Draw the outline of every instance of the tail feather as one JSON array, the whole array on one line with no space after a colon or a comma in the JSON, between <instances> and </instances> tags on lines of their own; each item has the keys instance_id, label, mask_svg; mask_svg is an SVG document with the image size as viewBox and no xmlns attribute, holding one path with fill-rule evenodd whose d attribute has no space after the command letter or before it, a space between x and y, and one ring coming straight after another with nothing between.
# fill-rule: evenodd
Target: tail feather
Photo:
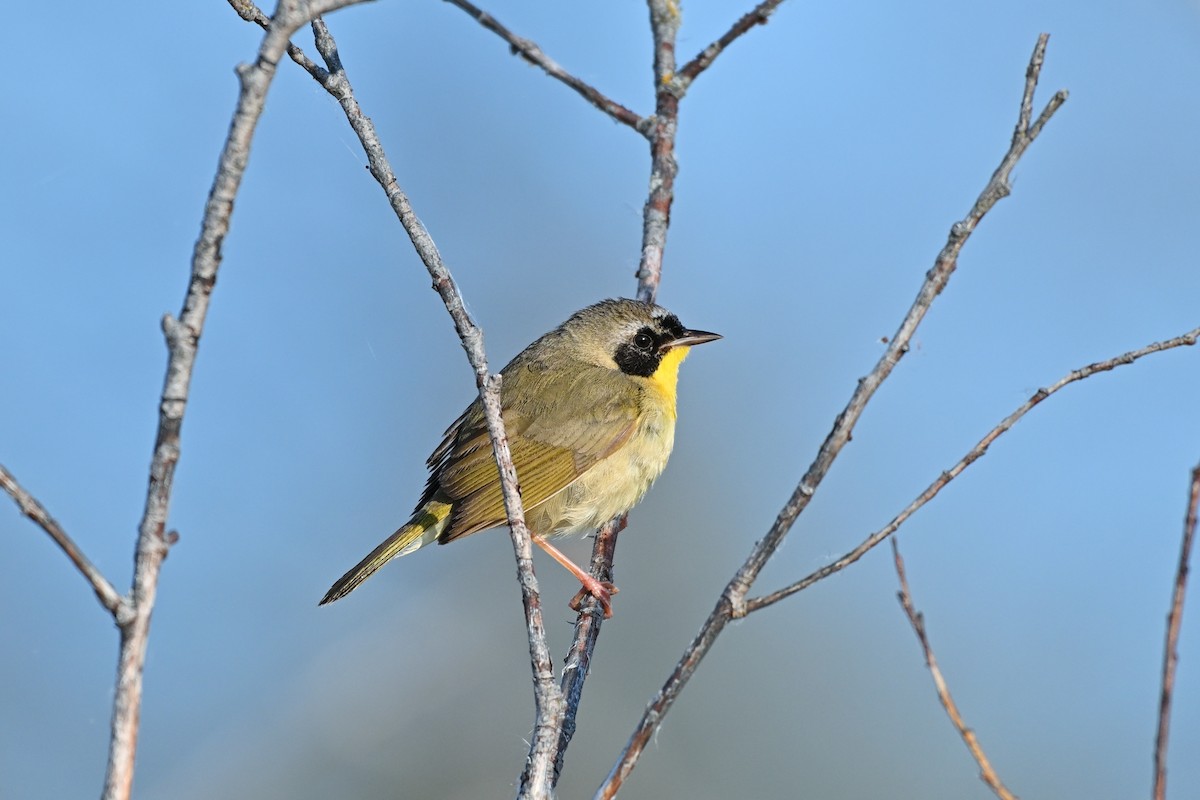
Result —
<instances>
[{"instance_id":1,"label":"tail feather","mask_svg":"<svg viewBox=\"0 0 1200 800\"><path fill-rule=\"evenodd\" d=\"M446 526L451 508L448 504L430 501L413 519L390 536L354 567L336 581L318 604L324 605L344 597L391 559L408 554L435 541Z\"/></svg>"}]
</instances>

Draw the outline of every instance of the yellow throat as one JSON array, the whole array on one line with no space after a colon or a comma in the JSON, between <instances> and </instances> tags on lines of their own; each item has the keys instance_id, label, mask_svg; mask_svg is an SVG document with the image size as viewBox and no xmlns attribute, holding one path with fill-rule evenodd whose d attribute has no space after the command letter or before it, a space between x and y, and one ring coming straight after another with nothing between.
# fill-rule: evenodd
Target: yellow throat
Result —
<instances>
[{"instance_id":1,"label":"yellow throat","mask_svg":"<svg viewBox=\"0 0 1200 800\"><path fill-rule=\"evenodd\" d=\"M679 368L691 348L687 346L672 347L663 357L657 369L647 380L650 385L656 392L672 419L676 418L677 383Z\"/></svg>"}]
</instances>

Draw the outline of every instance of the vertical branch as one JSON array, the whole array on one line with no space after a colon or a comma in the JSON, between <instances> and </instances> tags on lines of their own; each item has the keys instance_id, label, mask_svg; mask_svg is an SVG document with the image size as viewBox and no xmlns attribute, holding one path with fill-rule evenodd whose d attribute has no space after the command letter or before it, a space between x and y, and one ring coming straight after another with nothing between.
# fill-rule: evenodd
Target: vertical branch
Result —
<instances>
[{"instance_id":1,"label":"vertical branch","mask_svg":"<svg viewBox=\"0 0 1200 800\"><path fill-rule=\"evenodd\" d=\"M655 301L660 280L677 168L674 152L680 97L672 81L676 69L675 46L682 15L677 0L648 0L654 51L653 71L655 83L656 111L650 131L651 166L648 197L644 209L642 253L638 272L638 299L648 302Z\"/></svg>"},{"instance_id":2,"label":"vertical branch","mask_svg":"<svg viewBox=\"0 0 1200 800\"><path fill-rule=\"evenodd\" d=\"M643 210L643 236L636 297L644 302L655 302L660 282L677 166L674 151L680 97L674 80L676 36L681 22L680 9L676 0L648 0L654 55L653 75L656 99L656 115L637 127L649 138L651 157L648 197ZM598 639L602 620L597 599L587 596L581 605L572 643L564 666L562 688L566 706L563 726L554 763L554 782L561 773L565 751L574 733L576 715L590 664L590 658ZM590 572L597 580L611 582L618 534L626 525L626 516L622 515L602 526L595 536Z\"/></svg>"},{"instance_id":3,"label":"vertical branch","mask_svg":"<svg viewBox=\"0 0 1200 800\"><path fill-rule=\"evenodd\" d=\"M127 800L131 793L142 695L144 661L161 565L177 535L166 528L174 475L180 454L180 436L196 354L221 259L221 247L229 228L233 204L248 162L251 142L279 61L293 32L313 17L362 0L320 0L316 2L281 0L261 45L255 64L239 68L240 96L204 211L201 233L193 252L190 280L179 319L166 315L161 323L168 348L168 365L159 407L159 422L153 452L148 490L136 546L134 575L130 598L132 612L120 625L120 643L109 755L103 792L103 800Z\"/></svg>"},{"instance_id":4,"label":"vertical branch","mask_svg":"<svg viewBox=\"0 0 1200 800\"><path fill-rule=\"evenodd\" d=\"M564 662L561 683L561 689L565 703L565 714L554 763L554 781L556 785L561 774L565 752L575 732L575 717L582 698L583 687L590 668L590 659L598 640L601 624L604 618L596 598L588 596L580 610L571 647ZM613 582L613 564L617 535L626 525L627 517L623 515L610 521L597 532L590 568L591 575L601 582Z\"/></svg>"},{"instance_id":5,"label":"vertical branch","mask_svg":"<svg viewBox=\"0 0 1200 800\"><path fill-rule=\"evenodd\" d=\"M1155 771L1153 787L1153 800L1164 800L1166 793L1166 763L1168 744L1170 715L1176 666L1178 661L1178 644L1190 559L1191 548L1196 533L1198 510L1200 506L1200 464L1192 470L1190 494L1186 515L1180 555L1168 620L1164 650L1162 683L1154 757Z\"/></svg>"}]
</instances>

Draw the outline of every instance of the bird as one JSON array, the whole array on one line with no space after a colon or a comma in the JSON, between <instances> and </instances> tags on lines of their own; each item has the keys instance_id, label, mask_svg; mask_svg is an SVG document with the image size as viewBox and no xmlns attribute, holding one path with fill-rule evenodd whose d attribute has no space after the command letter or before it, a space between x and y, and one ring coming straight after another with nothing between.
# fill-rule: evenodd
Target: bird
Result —
<instances>
[{"instance_id":1,"label":"bird","mask_svg":"<svg viewBox=\"0 0 1200 800\"><path fill-rule=\"evenodd\" d=\"M675 314L655 304L632 299L607 299L581 309L520 352L501 370L501 411L533 542L574 575L583 586L571 605L575 610L586 593L596 597L606 618L612 615L611 598L617 587L598 581L547 541L551 537L592 530L635 507L665 468L674 444L678 370L692 347L722 338L719 334L686 328ZM427 461L429 479L410 519L331 586L319 606L343 598L387 562L432 543L445 544L507 522L499 479L481 400L477 397L448 428Z\"/></svg>"}]
</instances>

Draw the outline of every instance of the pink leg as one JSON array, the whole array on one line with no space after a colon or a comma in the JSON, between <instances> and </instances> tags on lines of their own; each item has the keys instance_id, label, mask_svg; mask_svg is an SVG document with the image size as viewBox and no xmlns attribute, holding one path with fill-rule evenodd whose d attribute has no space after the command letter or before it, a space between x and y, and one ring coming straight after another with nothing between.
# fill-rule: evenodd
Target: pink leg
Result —
<instances>
[{"instance_id":1,"label":"pink leg","mask_svg":"<svg viewBox=\"0 0 1200 800\"><path fill-rule=\"evenodd\" d=\"M532 540L555 560L574 575L582 583L582 589L571 601L570 606L573 610L578 611L583 598L588 594L596 597L604 611L605 618L612 618L611 595L617 594L619 590L613 584L599 581L578 566L565 555L542 537L534 536Z\"/></svg>"}]
</instances>

